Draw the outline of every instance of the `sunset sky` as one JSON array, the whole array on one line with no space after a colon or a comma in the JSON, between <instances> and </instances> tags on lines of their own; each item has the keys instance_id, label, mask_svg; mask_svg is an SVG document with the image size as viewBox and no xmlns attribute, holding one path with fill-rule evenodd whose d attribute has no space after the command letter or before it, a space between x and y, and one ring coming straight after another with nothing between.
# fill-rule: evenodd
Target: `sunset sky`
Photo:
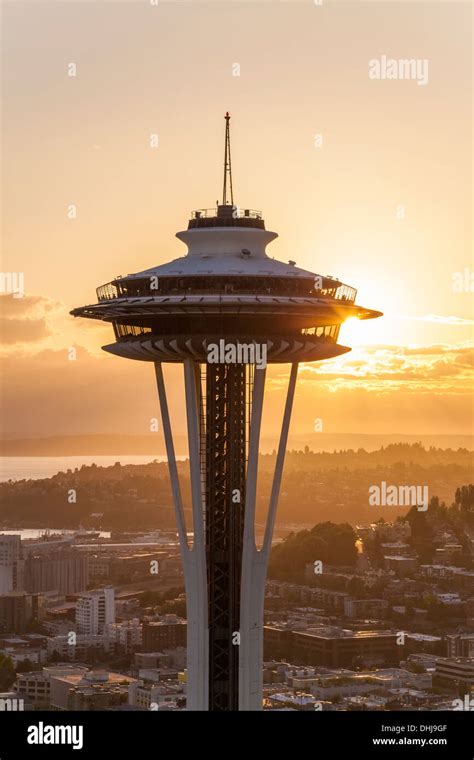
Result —
<instances>
[{"instance_id":1,"label":"sunset sky","mask_svg":"<svg viewBox=\"0 0 474 760\"><path fill-rule=\"evenodd\" d=\"M467 2L324 2L320 7L312 1L188 2L159 0L52 2L3 2L3 190L2 271L25 273L25 298L2 295L2 422L5 435L21 436L87 433L148 433L150 418L158 412L152 365L108 356L99 347L112 341L112 327L69 317L70 308L95 301L95 286L185 254L174 232L186 228L191 209L212 206L221 193L225 110L230 110L235 202L262 211L267 228L280 234L267 253L324 275L334 275L358 289L358 303L385 312L383 319L344 325L338 341L354 350L340 359L301 367L292 432L308 434L321 417L326 432L427 434L472 432L473 298L468 279L462 292L454 291L454 273L472 273L472 6ZM382 57L428 59L429 82L369 79L369 60ZM269 370L268 431L276 425L287 369L280 365ZM184 430L180 383L172 382L172 407L177 430ZM69 204L77 205L77 219L68 219ZM159 135L159 148L150 148L151 134ZM75 362L67 358L70 346L78 348ZM77 65L76 77L67 76L70 63ZM167 375L174 381L180 371L173 367Z\"/></svg>"}]
</instances>

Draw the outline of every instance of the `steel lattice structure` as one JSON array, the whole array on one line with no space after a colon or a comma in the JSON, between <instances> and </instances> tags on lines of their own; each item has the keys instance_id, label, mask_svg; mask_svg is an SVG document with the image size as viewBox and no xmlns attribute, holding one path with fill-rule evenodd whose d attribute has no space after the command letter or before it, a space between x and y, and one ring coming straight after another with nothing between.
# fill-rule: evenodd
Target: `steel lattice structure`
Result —
<instances>
[{"instance_id":1,"label":"steel lattice structure","mask_svg":"<svg viewBox=\"0 0 474 760\"><path fill-rule=\"evenodd\" d=\"M246 366L217 364L207 366L206 381L206 551L208 583L209 635L209 699L221 710L238 709L238 646L233 643L233 635L240 629L240 580L242 561L244 518L246 460Z\"/></svg>"}]
</instances>

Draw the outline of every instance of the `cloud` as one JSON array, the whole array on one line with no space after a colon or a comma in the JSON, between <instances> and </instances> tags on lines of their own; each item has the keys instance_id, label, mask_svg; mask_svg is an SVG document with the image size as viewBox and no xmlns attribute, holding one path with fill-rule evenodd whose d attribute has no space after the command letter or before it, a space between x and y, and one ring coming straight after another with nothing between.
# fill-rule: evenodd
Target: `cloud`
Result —
<instances>
[{"instance_id":1,"label":"cloud","mask_svg":"<svg viewBox=\"0 0 474 760\"><path fill-rule=\"evenodd\" d=\"M68 307L60 301L42 296L32 295L16 298L9 294L0 296L0 337L1 353L10 355L22 353L29 354L48 349L68 348L78 343L82 345L90 342L98 348L100 344L110 342L111 326L94 320L77 320L70 316Z\"/></svg>"},{"instance_id":2,"label":"cloud","mask_svg":"<svg viewBox=\"0 0 474 760\"><path fill-rule=\"evenodd\" d=\"M447 394L472 392L472 367L474 363L474 345L463 343L449 346L436 344L431 346L409 347L381 345L355 349L352 353L324 363L302 365L300 375L303 381L316 381L325 385L334 392L342 388L353 387L366 387L379 392L395 391L397 388L418 393L424 393L442 390Z\"/></svg>"},{"instance_id":3,"label":"cloud","mask_svg":"<svg viewBox=\"0 0 474 760\"><path fill-rule=\"evenodd\" d=\"M36 318L60 311L64 308L61 303L52 299L41 296L25 296L21 298L17 298L9 294L0 297L0 307L2 318L7 319L27 319Z\"/></svg>"},{"instance_id":4,"label":"cloud","mask_svg":"<svg viewBox=\"0 0 474 760\"><path fill-rule=\"evenodd\" d=\"M16 298L11 295L0 296L0 341L3 345L10 346L16 344L36 343L52 335L53 331L49 322L50 318L61 311L61 304L57 301L39 296L25 296L21 298Z\"/></svg>"},{"instance_id":5,"label":"cloud","mask_svg":"<svg viewBox=\"0 0 474 760\"><path fill-rule=\"evenodd\" d=\"M472 367L466 364L465 346L459 345L439 353L424 353L424 347L416 354L405 355L399 346L384 346L368 354L359 348L350 362L343 357L319 364L303 365L299 373L292 426L295 435L313 428L314 418L323 418L325 432L337 430L348 432L456 433L469 431L469 408L472 390ZM77 360L70 360L67 348L26 353L19 346L7 357L0 358L0 371L3 377L1 417L4 431L19 436L88 433L118 433L142 434L150 432L150 419L160 417L153 369L148 362L128 361L102 352L94 354L77 345ZM288 379L289 366L269 365L264 414L264 434L279 428ZM185 431L183 371L180 366L165 365L165 375L173 429L177 435Z\"/></svg>"},{"instance_id":6,"label":"cloud","mask_svg":"<svg viewBox=\"0 0 474 760\"><path fill-rule=\"evenodd\" d=\"M4 346L20 343L34 343L42 340L52 334L44 319L8 319L6 320L0 319L0 341Z\"/></svg>"},{"instance_id":7,"label":"cloud","mask_svg":"<svg viewBox=\"0 0 474 760\"><path fill-rule=\"evenodd\" d=\"M461 326L474 325L474 319L469 319L453 316L447 316L431 314L421 316L410 316L400 315L398 319L433 323L452 326Z\"/></svg>"},{"instance_id":8,"label":"cloud","mask_svg":"<svg viewBox=\"0 0 474 760\"><path fill-rule=\"evenodd\" d=\"M146 362L132 362L105 354L93 355L82 347L76 345L76 358L72 359L68 349L53 350L49 349L31 353L22 352L20 348L10 355L0 357L0 371L2 378L1 411L2 426L6 433L29 434L36 432L44 435L61 433L66 434L97 432L118 432L150 433L150 418L159 416L153 366ZM170 394L175 392L180 371L173 374L170 383Z\"/></svg>"}]
</instances>

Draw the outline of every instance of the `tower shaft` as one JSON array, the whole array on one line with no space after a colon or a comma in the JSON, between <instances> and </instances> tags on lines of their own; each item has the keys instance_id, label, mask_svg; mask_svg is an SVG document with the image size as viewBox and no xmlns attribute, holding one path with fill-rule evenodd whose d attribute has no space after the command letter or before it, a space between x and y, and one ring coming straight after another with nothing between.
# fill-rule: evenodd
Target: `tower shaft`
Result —
<instances>
[{"instance_id":1,"label":"tower shaft","mask_svg":"<svg viewBox=\"0 0 474 760\"><path fill-rule=\"evenodd\" d=\"M209 710L217 711L238 710L239 650L241 574L245 505L246 449L246 419L247 373L245 365L206 364L205 457L205 524L208 596L209 642Z\"/></svg>"}]
</instances>

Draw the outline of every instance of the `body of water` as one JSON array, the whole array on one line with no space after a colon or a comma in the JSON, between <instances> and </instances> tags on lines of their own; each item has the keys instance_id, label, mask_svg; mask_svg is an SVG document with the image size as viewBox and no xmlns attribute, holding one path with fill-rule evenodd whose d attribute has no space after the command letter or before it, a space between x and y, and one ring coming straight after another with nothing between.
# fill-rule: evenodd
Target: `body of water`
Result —
<instances>
[{"instance_id":1,"label":"body of water","mask_svg":"<svg viewBox=\"0 0 474 760\"><path fill-rule=\"evenodd\" d=\"M134 464L145 464L155 461L161 462L166 461L166 456L144 455L109 455L107 456L71 456L41 457L0 457L0 481L48 478L60 472L65 472L69 469L73 470L84 465L90 465L94 463L98 466L107 467L112 466L119 461L121 465Z\"/></svg>"},{"instance_id":2,"label":"body of water","mask_svg":"<svg viewBox=\"0 0 474 760\"><path fill-rule=\"evenodd\" d=\"M20 535L22 540L39 538L46 533L55 534L62 533L66 535L72 535L74 531L67 529L47 529L49 528L31 529L5 530L0 529L0 534L16 535ZM101 531L99 538L110 538L111 534L109 531Z\"/></svg>"}]
</instances>

